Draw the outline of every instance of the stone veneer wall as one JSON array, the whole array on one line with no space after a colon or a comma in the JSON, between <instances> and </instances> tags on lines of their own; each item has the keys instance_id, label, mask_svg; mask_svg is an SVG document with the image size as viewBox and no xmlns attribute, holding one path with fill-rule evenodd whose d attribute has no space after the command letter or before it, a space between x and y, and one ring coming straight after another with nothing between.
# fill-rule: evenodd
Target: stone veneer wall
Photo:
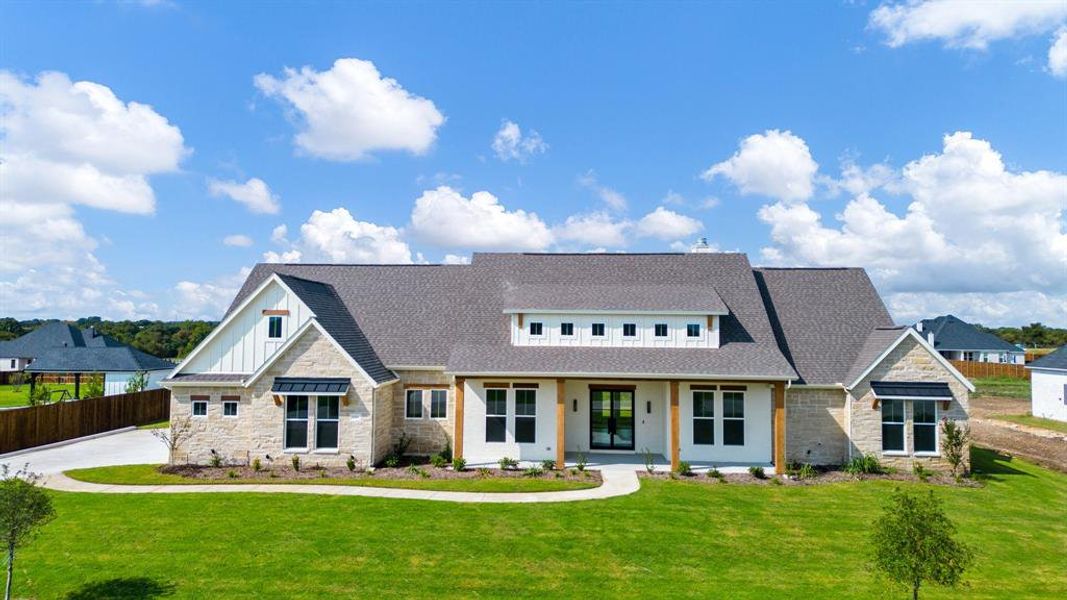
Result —
<instances>
[{"instance_id":1,"label":"stone veneer wall","mask_svg":"<svg viewBox=\"0 0 1067 600\"><path fill-rule=\"evenodd\" d=\"M452 438L454 430L455 400L452 378L442 371L430 370L404 370L396 372L401 380L400 384L395 386L392 404L392 412L391 439L394 444L403 432L411 441L408 454L425 455L432 454L443 450L447 444L453 447ZM406 390L408 385L438 385L447 390L447 406L445 419L430 419L430 394L428 390L423 389L423 417L419 419L406 419Z\"/></svg>"},{"instance_id":2,"label":"stone veneer wall","mask_svg":"<svg viewBox=\"0 0 1067 600\"><path fill-rule=\"evenodd\" d=\"M846 418L846 392L842 389L814 389L791 387L786 391L786 461L822 465L841 465L848 460L848 438Z\"/></svg>"},{"instance_id":3,"label":"stone veneer wall","mask_svg":"<svg viewBox=\"0 0 1067 600\"><path fill-rule=\"evenodd\" d=\"M947 410L943 410L941 401L937 403L938 418L967 422L969 413L969 391L934 356L914 339L907 338L895 349L863 380L850 393L853 453L875 454L883 464L909 470L918 461L930 468L945 470L949 467L940 456L914 456L912 436L912 403L905 401L905 455L886 455L881 450L881 409L873 408L874 396L870 385L870 381L909 381L944 382L948 384L954 397Z\"/></svg>"},{"instance_id":4,"label":"stone veneer wall","mask_svg":"<svg viewBox=\"0 0 1067 600\"><path fill-rule=\"evenodd\" d=\"M351 383L347 396L339 404L339 435L337 451L308 451L299 453L304 464L343 465L350 454L370 465L378 457L372 444L372 412L376 405L388 406L395 384L383 386L377 390L382 402L375 402L375 388L329 340L312 327L287 350L250 389L209 387L197 388L177 387L172 390L171 422L190 416L192 434L171 459L175 463L208 464L213 449L228 463L244 464L258 457L268 466L267 454L276 462L288 465L292 453L283 449L285 405L277 406L270 391L274 377L350 377ZM194 394L210 396L207 417L191 417L191 398ZM221 398L225 395L241 395L237 417L223 417ZM313 395L309 400L309 446L314 447L316 399Z\"/></svg>"}]
</instances>

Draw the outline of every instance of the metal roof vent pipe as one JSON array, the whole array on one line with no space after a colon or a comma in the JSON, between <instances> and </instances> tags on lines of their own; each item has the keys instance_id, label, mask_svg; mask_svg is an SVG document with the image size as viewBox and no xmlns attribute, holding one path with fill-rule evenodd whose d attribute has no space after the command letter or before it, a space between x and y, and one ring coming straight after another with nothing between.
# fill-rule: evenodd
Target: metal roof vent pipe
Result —
<instances>
[{"instance_id":1,"label":"metal roof vent pipe","mask_svg":"<svg viewBox=\"0 0 1067 600\"><path fill-rule=\"evenodd\" d=\"M927 333L927 339L928 343L932 346L934 346L934 334L932 331Z\"/></svg>"},{"instance_id":2,"label":"metal roof vent pipe","mask_svg":"<svg viewBox=\"0 0 1067 600\"><path fill-rule=\"evenodd\" d=\"M710 253L714 251L708 243L706 237L701 237L703 238L699 238L697 242L691 246L690 251L692 253Z\"/></svg>"}]
</instances>

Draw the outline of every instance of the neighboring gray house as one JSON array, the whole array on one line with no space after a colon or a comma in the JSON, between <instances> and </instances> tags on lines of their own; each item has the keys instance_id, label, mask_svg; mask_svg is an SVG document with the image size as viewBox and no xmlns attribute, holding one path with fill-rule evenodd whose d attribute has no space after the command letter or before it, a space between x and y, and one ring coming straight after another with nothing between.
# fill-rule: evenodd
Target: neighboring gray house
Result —
<instances>
[{"instance_id":1,"label":"neighboring gray house","mask_svg":"<svg viewBox=\"0 0 1067 600\"><path fill-rule=\"evenodd\" d=\"M214 451L234 462L296 454L314 463L343 464L349 455L371 464L384 459L402 434L412 440L409 453L433 453L447 446L471 464L490 464L505 456L523 461L572 460L577 452L634 455L647 450L668 464L770 465L781 473L789 461L837 465L860 453L874 453L884 462L906 467L915 461L939 465L938 420L967 420L970 384L911 327L897 327L862 269L754 269L742 253L648 254L475 254L470 265L345 265L257 264L220 324L162 383L172 392L171 420L189 417L193 432L172 462L208 462Z\"/></svg>"},{"instance_id":2,"label":"neighboring gray house","mask_svg":"<svg viewBox=\"0 0 1067 600\"><path fill-rule=\"evenodd\" d=\"M1067 346L1063 346L1054 352L1033 361L1027 367L1031 372L1032 406L1032 415L1039 417L1067 421Z\"/></svg>"},{"instance_id":3,"label":"neighboring gray house","mask_svg":"<svg viewBox=\"0 0 1067 600\"><path fill-rule=\"evenodd\" d=\"M981 331L972 325L952 315L946 315L931 319L925 319L915 324L915 329L925 336L931 342L935 349L948 359L978 362L1016 364L1025 364L1025 351L1019 347L1005 341L993 334Z\"/></svg>"}]
</instances>

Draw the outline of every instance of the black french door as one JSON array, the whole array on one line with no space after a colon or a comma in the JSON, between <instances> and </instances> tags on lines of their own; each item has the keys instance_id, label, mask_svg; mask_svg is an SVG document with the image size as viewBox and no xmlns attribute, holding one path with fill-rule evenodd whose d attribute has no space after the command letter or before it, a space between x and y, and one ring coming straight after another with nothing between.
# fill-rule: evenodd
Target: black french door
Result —
<instances>
[{"instance_id":1,"label":"black french door","mask_svg":"<svg viewBox=\"0 0 1067 600\"><path fill-rule=\"evenodd\" d=\"M590 409L590 448L594 450L631 450L635 449L634 404L634 390L599 389L593 388L591 392Z\"/></svg>"}]
</instances>

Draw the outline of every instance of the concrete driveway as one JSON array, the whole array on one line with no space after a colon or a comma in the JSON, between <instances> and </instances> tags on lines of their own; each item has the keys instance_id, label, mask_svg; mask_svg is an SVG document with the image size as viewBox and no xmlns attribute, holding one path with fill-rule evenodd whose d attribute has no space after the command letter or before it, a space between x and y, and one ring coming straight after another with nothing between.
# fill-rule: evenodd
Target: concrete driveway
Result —
<instances>
[{"instance_id":1,"label":"concrete driveway","mask_svg":"<svg viewBox=\"0 0 1067 600\"><path fill-rule=\"evenodd\" d=\"M31 451L13 456L6 455L0 456L0 464L7 464L12 471L20 469L28 463L30 471L42 474L52 474L71 469L111 465L132 464L163 463L167 461L167 451L165 446L151 434L150 430L135 430L105 436L56 447Z\"/></svg>"}]
</instances>

